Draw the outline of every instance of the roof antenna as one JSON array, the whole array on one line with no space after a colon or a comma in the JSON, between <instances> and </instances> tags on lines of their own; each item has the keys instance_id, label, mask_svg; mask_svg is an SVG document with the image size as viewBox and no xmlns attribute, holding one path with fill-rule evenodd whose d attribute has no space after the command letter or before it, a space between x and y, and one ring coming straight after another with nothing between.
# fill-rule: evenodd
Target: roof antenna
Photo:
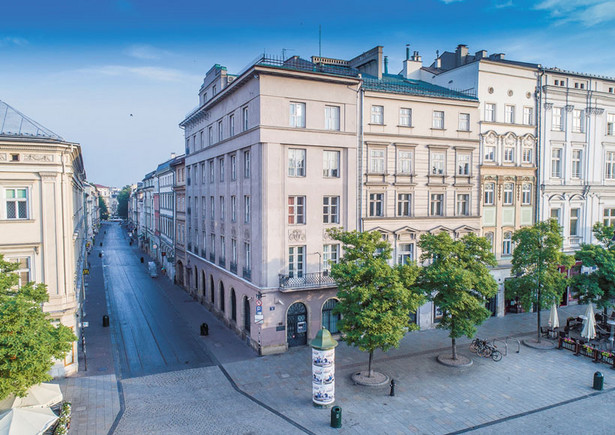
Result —
<instances>
[{"instance_id":1,"label":"roof antenna","mask_svg":"<svg viewBox=\"0 0 615 435\"><path fill-rule=\"evenodd\" d=\"M406 44L406 60L409 60L410 56L410 50L409 52L410 44Z\"/></svg>"},{"instance_id":2,"label":"roof antenna","mask_svg":"<svg viewBox=\"0 0 615 435\"><path fill-rule=\"evenodd\" d=\"M323 56L322 55L321 49L322 47L322 27L319 23L319 57Z\"/></svg>"}]
</instances>

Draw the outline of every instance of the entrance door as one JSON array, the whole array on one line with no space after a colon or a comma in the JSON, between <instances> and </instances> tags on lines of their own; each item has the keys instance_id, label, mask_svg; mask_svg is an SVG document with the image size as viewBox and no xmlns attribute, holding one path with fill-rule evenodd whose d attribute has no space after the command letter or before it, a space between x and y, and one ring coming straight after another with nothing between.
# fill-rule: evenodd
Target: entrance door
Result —
<instances>
[{"instance_id":1,"label":"entrance door","mask_svg":"<svg viewBox=\"0 0 615 435\"><path fill-rule=\"evenodd\" d=\"M486 308L491 312L491 316L496 316L497 312L497 295L493 297L488 299L485 305Z\"/></svg>"},{"instance_id":2,"label":"entrance door","mask_svg":"<svg viewBox=\"0 0 615 435\"><path fill-rule=\"evenodd\" d=\"M298 302L291 305L288 310L287 315L287 342L289 347L302 346L307 344L307 309L303 303Z\"/></svg>"}]
</instances>

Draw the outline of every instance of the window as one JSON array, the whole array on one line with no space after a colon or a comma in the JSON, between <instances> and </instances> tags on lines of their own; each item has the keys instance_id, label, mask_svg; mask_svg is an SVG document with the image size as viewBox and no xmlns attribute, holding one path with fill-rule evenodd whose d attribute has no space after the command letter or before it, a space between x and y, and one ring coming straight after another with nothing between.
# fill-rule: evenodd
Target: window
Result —
<instances>
[{"instance_id":1,"label":"window","mask_svg":"<svg viewBox=\"0 0 615 435\"><path fill-rule=\"evenodd\" d=\"M505 105L505 122L507 123L514 124L515 122L515 106L513 105Z\"/></svg>"},{"instance_id":2,"label":"window","mask_svg":"<svg viewBox=\"0 0 615 435\"><path fill-rule=\"evenodd\" d=\"M204 139L204 134L202 130L200 132L200 147L202 150L205 146Z\"/></svg>"},{"instance_id":3,"label":"window","mask_svg":"<svg viewBox=\"0 0 615 435\"><path fill-rule=\"evenodd\" d=\"M496 120L496 108L495 104L486 103L485 106L485 121L490 122L495 122Z\"/></svg>"},{"instance_id":4,"label":"window","mask_svg":"<svg viewBox=\"0 0 615 435\"><path fill-rule=\"evenodd\" d=\"M578 208L572 208L570 211L570 225L569 232L570 236L578 236L578 229L579 223L580 209Z\"/></svg>"},{"instance_id":5,"label":"window","mask_svg":"<svg viewBox=\"0 0 615 435\"><path fill-rule=\"evenodd\" d=\"M371 149L370 152L370 172L376 174L384 174L385 170L385 149Z\"/></svg>"},{"instance_id":6,"label":"window","mask_svg":"<svg viewBox=\"0 0 615 435\"><path fill-rule=\"evenodd\" d=\"M468 194L457 194L457 215L460 216L469 216L470 212L469 205L469 199L470 195Z\"/></svg>"},{"instance_id":7,"label":"window","mask_svg":"<svg viewBox=\"0 0 615 435\"><path fill-rule=\"evenodd\" d=\"M225 163L224 158L220 158L219 161L219 170L220 182L224 182L225 178Z\"/></svg>"},{"instance_id":8,"label":"window","mask_svg":"<svg viewBox=\"0 0 615 435\"><path fill-rule=\"evenodd\" d=\"M371 106L371 122L372 124L376 124L383 125L384 123L383 117L384 107L382 106Z\"/></svg>"},{"instance_id":9,"label":"window","mask_svg":"<svg viewBox=\"0 0 615 435\"><path fill-rule=\"evenodd\" d=\"M407 217L411 216L411 203L412 195L409 193L399 193L397 196L397 216L403 217Z\"/></svg>"},{"instance_id":10,"label":"window","mask_svg":"<svg viewBox=\"0 0 615 435\"><path fill-rule=\"evenodd\" d=\"M27 188L11 188L5 190L6 210L6 219L28 219L28 192Z\"/></svg>"},{"instance_id":11,"label":"window","mask_svg":"<svg viewBox=\"0 0 615 435\"><path fill-rule=\"evenodd\" d=\"M369 216L375 217L379 217L383 216L384 206L384 193L369 193Z\"/></svg>"},{"instance_id":12,"label":"window","mask_svg":"<svg viewBox=\"0 0 615 435\"><path fill-rule=\"evenodd\" d=\"M553 130L562 131L563 129L562 114L562 108L553 107L552 110L553 111L552 116L552 128Z\"/></svg>"},{"instance_id":13,"label":"window","mask_svg":"<svg viewBox=\"0 0 615 435\"><path fill-rule=\"evenodd\" d=\"M414 259L414 243L399 243L397 249L397 264L402 265L407 265L412 263Z\"/></svg>"},{"instance_id":14,"label":"window","mask_svg":"<svg viewBox=\"0 0 615 435\"><path fill-rule=\"evenodd\" d=\"M505 183L504 186L504 194L503 205L511 205L513 204L513 200L514 194L513 195L514 189L514 184L512 183Z\"/></svg>"},{"instance_id":15,"label":"window","mask_svg":"<svg viewBox=\"0 0 615 435\"><path fill-rule=\"evenodd\" d=\"M434 111L433 114L433 125L432 125L434 129L444 129L444 112L442 111Z\"/></svg>"},{"instance_id":16,"label":"window","mask_svg":"<svg viewBox=\"0 0 615 435\"><path fill-rule=\"evenodd\" d=\"M339 223L339 204L340 196L323 196L323 223Z\"/></svg>"},{"instance_id":17,"label":"window","mask_svg":"<svg viewBox=\"0 0 615 435\"><path fill-rule=\"evenodd\" d=\"M323 305L322 312L322 327L328 330L332 334L339 333L338 323L341 318L341 314L333 314L334 309L339 302L335 299L330 299Z\"/></svg>"},{"instance_id":18,"label":"window","mask_svg":"<svg viewBox=\"0 0 615 435\"><path fill-rule=\"evenodd\" d=\"M323 177L334 178L339 177L339 171L340 151L323 151Z\"/></svg>"},{"instance_id":19,"label":"window","mask_svg":"<svg viewBox=\"0 0 615 435\"><path fill-rule=\"evenodd\" d=\"M215 161L211 160L209 162L209 182L212 183L214 182L214 162Z\"/></svg>"},{"instance_id":20,"label":"window","mask_svg":"<svg viewBox=\"0 0 615 435\"><path fill-rule=\"evenodd\" d=\"M236 264L237 262L237 240L234 238L232 238L231 241L231 261Z\"/></svg>"},{"instance_id":21,"label":"window","mask_svg":"<svg viewBox=\"0 0 615 435\"><path fill-rule=\"evenodd\" d=\"M305 196L288 196L288 224L305 224Z\"/></svg>"},{"instance_id":22,"label":"window","mask_svg":"<svg viewBox=\"0 0 615 435\"><path fill-rule=\"evenodd\" d=\"M582 110L578 110L574 109L572 113L572 131L575 132L583 132L583 125L582 121L583 117L583 112Z\"/></svg>"},{"instance_id":23,"label":"window","mask_svg":"<svg viewBox=\"0 0 615 435\"><path fill-rule=\"evenodd\" d=\"M212 220L215 219L215 200L213 196L211 196L210 199L210 217Z\"/></svg>"},{"instance_id":24,"label":"window","mask_svg":"<svg viewBox=\"0 0 615 435\"><path fill-rule=\"evenodd\" d=\"M225 237L221 235L220 238L220 258L225 260L226 258L226 254Z\"/></svg>"},{"instance_id":25,"label":"window","mask_svg":"<svg viewBox=\"0 0 615 435\"><path fill-rule=\"evenodd\" d=\"M431 194L430 205L430 216L444 216L444 194Z\"/></svg>"},{"instance_id":26,"label":"window","mask_svg":"<svg viewBox=\"0 0 615 435\"><path fill-rule=\"evenodd\" d=\"M404 151L400 150L398 153L398 162L397 169L399 174L413 174L413 151Z\"/></svg>"},{"instance_id":27,"label":"window","mask_svg":"<svg viewBox=\"0 0 615 435\"><path fill-rule=\"evenodd\" d=\"M220 209L220 220L223 221L224 221L225 217L225 198L222 196L221 195L219 199Z\"/></svg>"},{"instance_id":28,"label":"window","mask_svg":"<svg viewBox=\"0 0 615 435\"><path fill-rule=\"evenodd\" d=\"M222 141L223 139L223 121L221 120L219 121L218 122L218 141Z\"/></svg>"},{"instance_id":29,"label":"window","mask_svg":"<svg viewBox=\"0 0 615 435\"><path fill-rule=\"evenodd\" d=\"M305 103L290 103L290 126L297 128L305 128L306 125L305 120Z\"/></svg>"},{"instance_id":30,"label":"window","mask_svg":"<svg viewBox=\"0 0 615 435\"><path fill-rule=\"evenodd\" d=\"M236 155L234 154L232 155L231 156L231 180L235 181L237 177L236 168Z\"/></svg>"},{"instance_id":31,"label":"window","mask_svg":"<svg viewBox=\"0 0 615 435\"><path fill-rule=\"evenodd\" d=\"M306 149L294 149L290 148L288 152L288 175L292 177L305 177L305 165Z\"/></svg>"},{"instance_id":32,"label":"window","mask_svg":"<svg viewBox=\"0 0 615 435\"><path fill-rule=\"evenodd\" d=\"M245 268L248 270L252 269L251 268L251 248L250 243L245 242L244 245L244 256Z\"/></svg>"},{"instance_id":33,"label":"window","mask_svg":"<svg viewBox=\"0 0 615 435\"><path fill-rule=\"evenodd\" d=\"M244 178L250 178L251 174L251 157L249 149L248 151L244 151Z\"/></svg>"},{"instance_id":34,"label":"window","mask_svg":"<svg viewBox=\"0 0 615 435\"><path fill-rule=\"evenodd\" d=\"M470 131L470 115L466 113L460 113L459 116L459 120L458 129L461 131Z\"/></svg>"},{"instance_id":35,"label":"window","mask_svg":"<svg viewBox=\"0 0 615 435\"><path fill-rule=\"evenodd\" d=\"M508 256L512 255L512 232L508 231L507 231L503 233L502 250L502 255L504 256Z\"/></svg>"},{"instance_id":36,"label":"window","mask_svg":"<svg viewBox=\"0 0 615 435\"><path fill-rule=\"evenodd\" d=\"M289 248L288 266L289 278L302 278L304 275L305 246L293 246Z\"/></svg>"},{"instance_id":37,"label":"window","mask_svg":"<svg viewBox=\"0 0 615 435\"><path fill-rule=\"evenodd\" d=\"M523 121L525 125L534 125L534 108L532 107L524 107L523 117Z\"/></svg>"},{"instance_id":38,"label":"window","mask_svg":"<svg viewBox=\"0 0 615 435\"><path fill-rule=\"evenodd\" d=\"M19 277L18 283L18 287L20 288L25 285L29 282L32 281L30 267L30 257L22 257L20 258L8 258L4 259L13 263L19 263L18 268L14 271Z\"/></svg>"},{"instance_id":39,"label":"window","mask_svg":"<svg viewBox=\"0 0 615 435\"><path fill-rule=\"evenodd\" d=\"M609 114L611 113L607 114L607 135L615 135L615 114Z\"/></svg>"},{"instance_id":40,"label":"window","mask_svg":"<svg viewBox=\"0 0 615 435\"><path fill-rule=\"evenodd\" d=\"M603 222L605 226L611 226L615 225L615 208L611 208L607 209L604 209L603 218Z\"/></svg>"},{"instance_id":41,"label":"window","mask_svg":"<svg viewBox=\"0 0 615 435\"><path fill-rule=\"evenodd\" d=\"M582 150L572 150L572 170L571 174L572 178L577 178L577 179L581 177L581 164Z\"/></svg>"},{"instance_id":42,"label":"window","mask_svg":"<svg viewBox=\"0 0 615 435\"><path fill-rule=\"evenodd\" d=\"M216 234L212 233L210 235L210 255L216 256L215 255L215 235Z\"/></svg>"},{"instance_id":43,"label":"window","mask_svg":"<svg viewBox=\"0 0 615 435\"><path fill-rule=\"evenodd\" d=\"M445 152L431 152L431 175L444 175L445 171Z\"/></svg>"},{"instance_id":44,"label":"window","mask_svg":"<svg viewBox=\"0 0 615 435\"><path fill-rule=\"evenodd\" d=\"M458 154L457 159L457 175L465 176L469 176L470 174L470 161L471 155L469 154Z\"/></svg>"},{"instance_id":45,"label":"window","mask_svg":"<svg viewBox=\"0 0 615 435\"><path fill-rule=\"evenodd\" d=\"M561 178L561 165L562 153L562 149L561 149L555 148L557 149L552 149L552 167L551 176L554 178Z\"/></svg>"},{"instance_id":46,"label":"window","mask_svg":"<svg viewBox=\"0 0 615 435\"><path fill-rule=\"evenodd\" d=\"M323 263L321 268L326 271L330 270L332 264L337 264L339 260L340 244L330 244L328 245L323 245L323 254L322 259Z\"/></svg>"},{"instance_id":47,"label":"window","mask_svg":"<svg viewBox=\"0 0 615 435\"><path fill-rule=\"evenodd\" d=\"M250 196L246 195L244 195L244 220L245 224L250 222L251 213L250 209L251 205Z\"/></svg>"},{"instance_id":48,"label":"window","mask_svg":"<svg viewBox=\"0 0 615 435\"><path fill-rule=\"evenodd\" d=\"M229 118L229 135L230 137L234 136L235 132L235 128L234 115L230 115Z\"/></svg>"},{"instance_id":49,"label":"window","mask_svg":"<svg viewBox=\"0 0 615 435\"><path fill-rule=\"evenodd\" d=\"M493 232L489 232L485 234L485 238L488 242L490 247L490 251L493 252L494 233Z\"/></svg>"},{"instance_id":50,"label":"window","mask_svg":"<svg viewBox=\"0 0 615 435\"><path fill-rule=\"evenodd\" d=\"M531 205L532 201L531 202L532 190L532 185L528 183L524 183L522 186L522 205Z\"/></svg>"},{"instance_id":51,"label":"window","mask_svg":"<svg viewBox=\"0 0 615 435\"><path fill-rule=\"evenodd\" d=\"M236 222L236 197L237 196L233 195L231 197L231 220L232 222Z\"/></svg>"},{"instance_id":52,"label":"window","mask_svg":"<svg viewBox=\"0 0 615 435\"><path fill-rule=\"evenodd\" d=\"M205 164L203 161L200 166L201 176L201 180L202 184L205 184L207 181L207 173L205 169Z\"/></svg>"},{"instance_id":53,"label":"window","mask_svg":"<svg viewBox=\"0 0 615 435\"><path fill-rule=\"evenodd\" d=\"M503 157L504 162L510 162L508 163L514 162L514 157L515 147L507 146L505 146L504 151L504 159Z\"/></svg>"},{"instance_id":54,"label":"window","mask_svg":"<svg viewBox=\"0 0 615 435\"><path fill-rule=\"evenodd\" d=\"M533 157L533 148L531 147L524 147L522 151L522 162L525 163L529 163L531 164L533 160L532 155Z\"/></svg>"},{"instance_id":55,"label":"window","mask_svg":"<svg viewBox=\"0 0 615 435\"><path fill-rule=\"evenodd\" d=\"M211 125L208 129L208 143L210 146L213 145L214 141L213 132L213 128Z\"/></svg>"},{"instance_id":56,"label":"window","mask_svg":"<svg viewBox=\"0 0 615 435\"><path fill-rule=\"evenodd\" d=\"M605 157L606 169L605 174L605 178L608 179L615 179L615 152L611 151L607 151Z\"/></svg>"},{"instance_id":57,"label":"window","mask_svg":"<svg viewBox=\"0 0 615 435\"><path fill-rule=\"evenodd\" d=\"M491 161L491 162L495 160L495 155L496 147L494 146L485 146L485 150L484 159L486 161Z\"/></svg>"},{"instance_id":58,"label":"window","mask_svg":"<svg viewBox=\"0 0 615 435\"><path fill-rule=\"evenodd\" d=\"M484 186L484 205L494 205L495 183L486 183Z\"/></svg>"},{"instance_id":59,"label":"window","mask_svg":"<svg viewBox=\"0 0 615 435\"><path fill-rule=\"evenodd\" d=\"M325 129L330 130L340 130L340 106L325 106Z\"/></svg>"},{"instance_id":60,"label":"window","mask_svg":"<svg viewBox=\"0 0 615 435\"><path fill-rule=\"evenodd\" d=\"M561 226L561 220L560 222L561 214L561 209L559 208L551 208L550 213L550 218L553 219L555 219Z\"/></svg>"},{"instance_id":61,"label":"window","mask_svg":"<svg viewBox=\"0 0 615 435\"><path fill-rule=\"evenodd\" d=\"M244 107L242 110L242 117L243 117L242 121L243 131L247 131L248 129L248 120L249 122L248 113L248 107Z\"/></svg>"},{"instance_id":62,"label":"window","mask_svg":"<svg viewBox=\"0 0 615 435\"><path fill-rule=\"evenodd\" d=\"M215 84L212 88L212 96L215 96L217 93L217 88Z\"/></svg>"},{"instance_id":63,"label":"window","mask_svg":"<svg viewBox=\"0 0 615 435\"><path fill-rule=\"evenodd\" d=\"M401 108L400 110L399 121L399 125L402 126L407 127L411 127L412 125L412 109L406 108Z\"/></svg>"}]
</instances>

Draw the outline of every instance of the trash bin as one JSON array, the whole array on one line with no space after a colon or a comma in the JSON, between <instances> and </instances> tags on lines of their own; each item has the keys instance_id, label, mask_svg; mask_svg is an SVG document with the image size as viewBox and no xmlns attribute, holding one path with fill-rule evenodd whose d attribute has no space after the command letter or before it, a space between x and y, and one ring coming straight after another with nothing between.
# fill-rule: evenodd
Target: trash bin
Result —
<instances>
[{"instance_id":1,"label":"trash bin","mask_svg":"<svg viewBox=\"0 0 615 435\"><path fill-rule=\"evenodd\" d=\"M200 327L200 332L201 336L206 336L209 334L208 325L207 323L202 323Z\"/></svg>"},{"instance_id":2,"label":"trash bin","mask_svg":"<svg viewBox=\"0 0 615 435\"><path fill-rule=\"evenodd\" d=\"M603 374L600 372L596 372L594 373L593 384L593 389L598 390L603 390L604 378Z\"/></svg>"},{"instance_id":3,"label":"trash bin","mask_svg":"<svg viewBox=\"0 0 615 435\"><path fill-rule=\"evenodd\" d=\"M342 408L339 406L333 406L331 409L331 427L334 428L341 428L342 426Z\"/></svg>"},{"instance_id":4,"label":"trash bin","mask_svg":"<svg viewBox=\"0 0 615 435\"><path fill-rule=\"evenodd\" d=\"M109 316L107 315L103 315L102 320L102 326L105 327L109 327Z\"/></svg>"}]
</instances>

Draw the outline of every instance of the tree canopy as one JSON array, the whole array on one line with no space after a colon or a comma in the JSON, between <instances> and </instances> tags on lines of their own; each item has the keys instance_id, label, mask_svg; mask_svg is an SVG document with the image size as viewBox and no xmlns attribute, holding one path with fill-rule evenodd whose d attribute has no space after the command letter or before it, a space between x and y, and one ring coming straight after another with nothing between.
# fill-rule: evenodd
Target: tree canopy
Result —
<instances>
[{"instance_id":1,"label":"tree canopy","mask_svg":"<svg viewBox=\"0 0 615 435\"><path fill-rule=\"evenodd\" d=\"M423 301L423 297L414 290L414 282L418 274L418 267L414 265L402 265L392 266L388 263L392 250L390 244L382 238L382 234L378 232L347 232L337 229L330 229L329 233L331 237L343 243L344 253L338 264L332 264L331 275L337 283L339 302L334 311L342 315L339 326L347 343L369 353L368 374L372 376L372 368L373 352L377 349L385 351L398 346L400 341L408 330L416 329L416 325L410 323L410 313L416 311Z\"/></svg>"},{"instance_id":2,"label":"tree canopy","mask_svg":"<svg viewBox=\"0 0 615 435\"><path fill-rule=\"evenodd\" d=\"M585 303L589 303L593 302L606 313L607 309L613 305L612 301L615 297L615 242L613 238L615 227L611 226L606 226L599 222L592 228L598 244L583 244L580 250L575 253L575 258L582 262L583 266L593 268L592 272L588 274L581 273L573 278L573 286L577 293L581 302Z\"/></svg>"},{"instance_id":3,"label":"tree canopy","mask_svg":"<svg viewBox=\"0 0 615 435\"><path fill-rule=\"evenodd\" d=\"M494 256L491 252L491 245L485 238L469 233L458 240L453 240L446 231L438 234L425 234L420 237L419 246L422 250L421 261L428 264L422 268L417 282L420 288L442 312L442 318L437 328L450 330L449 336L452 341L452 358L457 359L455 339L465 335L470 338L476 333L476 327L490 316L490 312L485 306L487 299L497 294L497 284L487 268L497 264Z\"/></svg>"},{"instance_id":4,"label":"tree canopy","mask_svg":"<svg viewBox=\"0 0 615 435\"><path fill-rule=\"evenodd\" d=\"M99 197L99 201L100 219L103 220L107 220L109 216L108 208L104 200L100 195Z\"/></svg>"},{"instance_id":5,"label":"tree canopy","mask_svg":"<svg viewBox=\"0 0 615 435\"><path fill-rule=\"evenodd\" d=\"M62 359L71 349L76 338L70 329L62 325L54 326L47 314L42 311L42 304L49 300L45 284L28 283L18 288L19 277L14 271L18 268L18 264L6 262L0 253L0 401L12 393L23 397L30 387L52 378L48 373L54 363L54 359Z\"/></svg>"},{"instance_id":6,"label":"tree canopy","mask_svg":"<svg viewBox=\"0 0 615 435\"><path fill-rule=\"evenodd\" d=\"M118 204L117 211L118 216L127 220L128 216L128 203L130 195L132 190L130 186L126 184L119 193L117 197Z\"/></svg>"},{"instance_id":7,"label":"tree canopy","mask_svg":"<svg viewBox=\"0 0 615 435\"><path fill-rule=\"evenodd\" d=\"M559 301L568 283L567 275L560 272L560 267L572 267L573 259L562 252L563 238L561 232L561 228L555 218L550 220L536 223L532 226L521 228L515 232L512 239L515 246L513 253L511 274L512 278L506 281L506 298L511 299L518 298L525 310L529 311L535 302L537 310L537 341L540 342L540 310L548 307L556 301Z\"/></svg>"}]
</instances>

